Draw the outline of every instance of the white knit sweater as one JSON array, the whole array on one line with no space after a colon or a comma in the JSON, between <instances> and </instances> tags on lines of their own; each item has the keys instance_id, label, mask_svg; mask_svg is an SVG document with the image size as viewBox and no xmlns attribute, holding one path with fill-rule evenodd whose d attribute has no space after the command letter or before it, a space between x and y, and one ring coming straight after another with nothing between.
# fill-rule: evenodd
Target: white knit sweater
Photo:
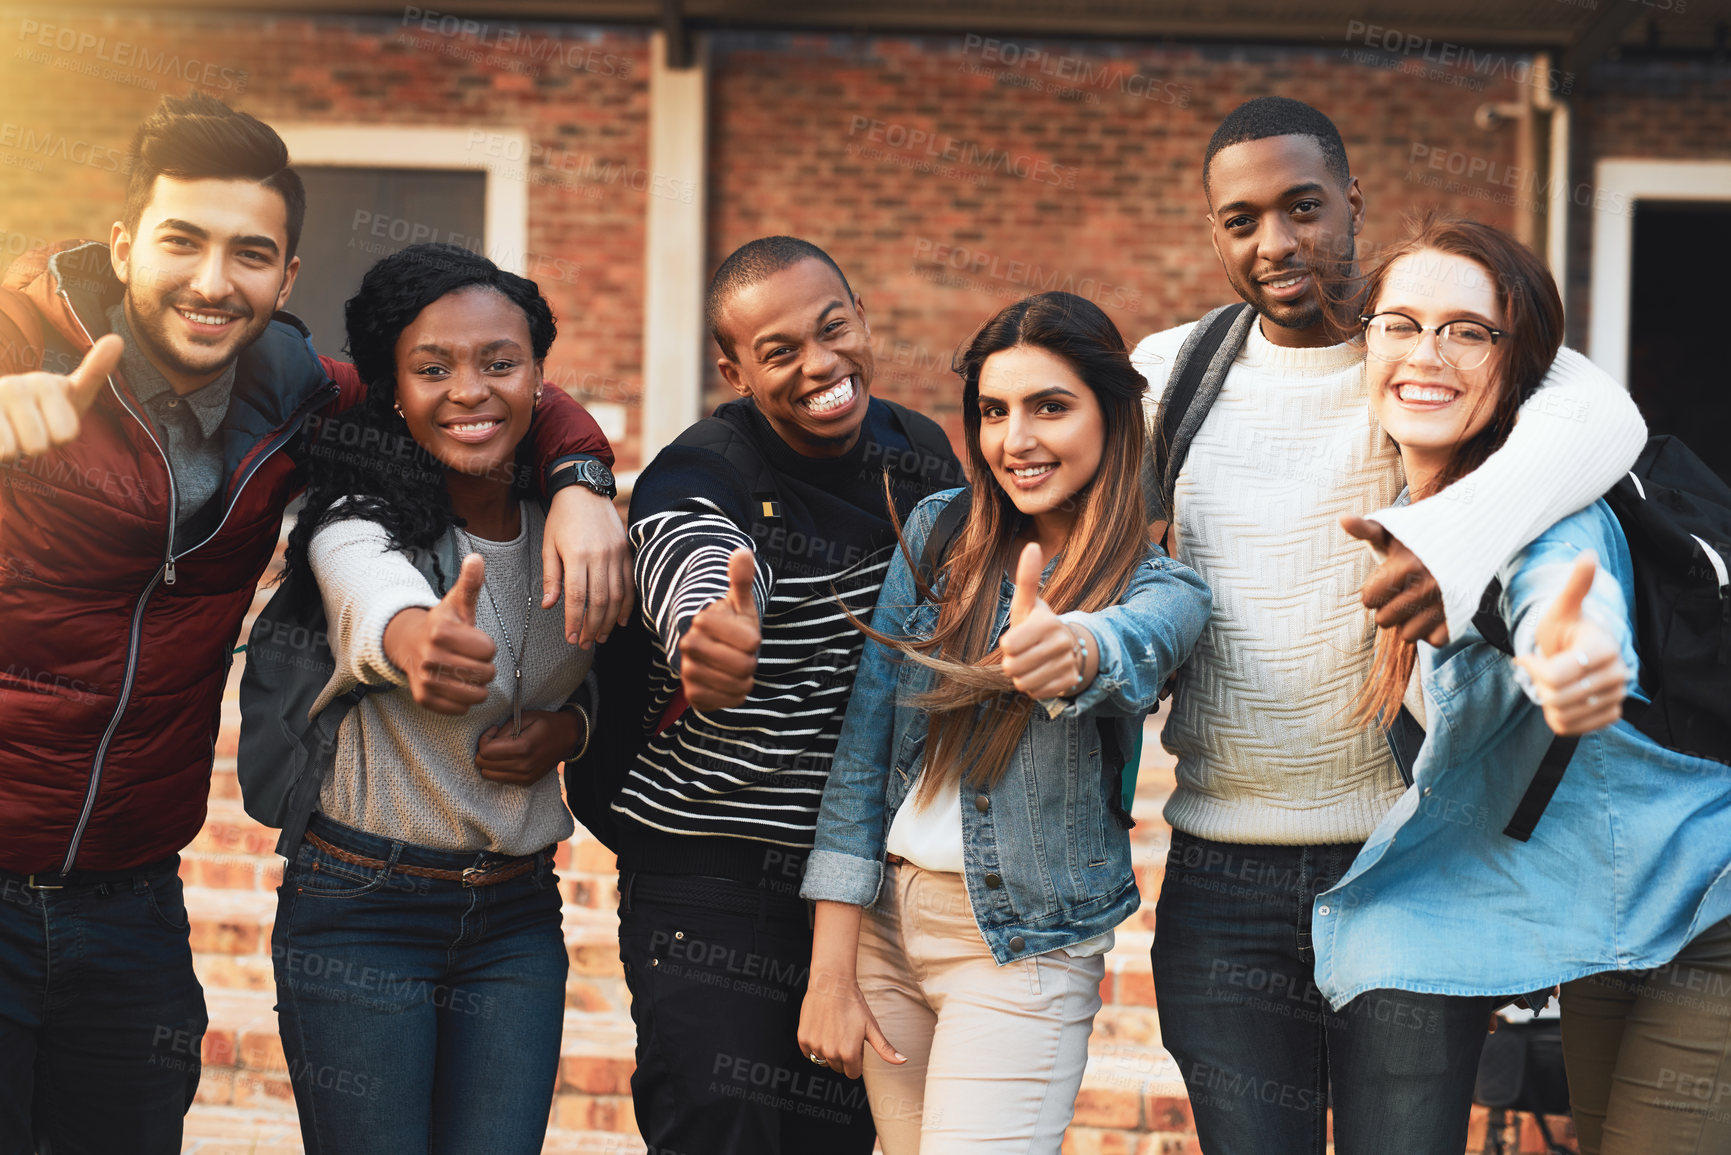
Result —
<instances>
[{"instance_id":1,"label":"white knit sweater","mask_svg":"<svg viewBox=\"0 0 1731 1155\"><path fill-rule=\"evenodd\" d=\"M1350 704L1369 673L1374 627L1358 596L1375 558L1339 529L1340 514L1372 514L1417 553L1441 583L1452 630L1466 629L1484 587L1500 564L1550 524L1599 496L1634 461L1646 430L1627 393L1578 354L1564 350L1501 452L1443 497L1397 510L1387 510L1403 487L1398 451L1369 413L1361 356L1350 346L1293 350L1268 343L1257 324L1226 378L1219 396L1191 446L1176 485L1174 555L1199 573L1214 591L1214 614L1179 679L1162 740L1178 757L1177 786L1164 815L1179 830L1218 841L1294 845L1362 841L1403 788L1381 732L1353 728ZM1188 325L1147 337L1132 358L1150 382L1150 409L1160 398Z\"/></svg>"}]
</instances>

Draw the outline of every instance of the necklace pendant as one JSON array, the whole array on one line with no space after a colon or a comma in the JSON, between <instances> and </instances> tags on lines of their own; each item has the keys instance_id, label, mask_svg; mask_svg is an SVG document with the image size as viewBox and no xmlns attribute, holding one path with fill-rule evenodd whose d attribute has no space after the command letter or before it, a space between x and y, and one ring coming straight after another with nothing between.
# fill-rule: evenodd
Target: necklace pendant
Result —
<instances>
[{"instance_id":1,"label":"necklace pendant","mask_svg":"<svg viewBox=\"0 0 1731 1155\"><path fill-rule=\"evenodd\" d=\"M522 708L521 704L522 678L522 672L519 667L514 673L514 678L512 699L513 737L520 737L522 732Z\"/></svg>"}]
</instances>

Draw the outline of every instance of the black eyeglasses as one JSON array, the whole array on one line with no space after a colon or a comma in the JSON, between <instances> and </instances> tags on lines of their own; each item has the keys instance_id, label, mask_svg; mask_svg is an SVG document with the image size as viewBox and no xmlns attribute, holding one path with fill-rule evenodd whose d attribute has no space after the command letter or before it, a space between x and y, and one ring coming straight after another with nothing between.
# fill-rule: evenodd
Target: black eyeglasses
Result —
<instances>
[{"instance_id":1,"label":"black eyeglasses","mask_svg":"<svg viewBox=\"0 0 1731 1155\"><path fill-rule=\"evenodd\" d=\"M1438 354L1445 363L1458 371L1469 371L1485 364L1503 331L1471 320L1454 320L1437 327L1424 326L1403 313L1389 311L1359 318L1364 328L1367 355L1389 362L1402 361L1414 351L1426 331L1437 334Z\"/></svg>"}]
</instances>

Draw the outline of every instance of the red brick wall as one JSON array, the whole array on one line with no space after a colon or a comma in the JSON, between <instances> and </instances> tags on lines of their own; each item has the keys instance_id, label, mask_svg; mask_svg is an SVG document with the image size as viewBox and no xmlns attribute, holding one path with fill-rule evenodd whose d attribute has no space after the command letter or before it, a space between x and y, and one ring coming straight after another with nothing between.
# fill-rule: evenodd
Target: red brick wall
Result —
<instances>
[{"instance_id":1,"label":"red brick wall","mask_svg":"<svg viewBox=\"0 0 1731 1155\"><path fill-rule=\"evenodd\" d=\"M1475 108L1517 96L1516 68L1448 69L1347 43L1327 48L1172 46L966 36L865 37L722 33L714 40L707 267L744 241L769 232L796 232L830 248L865 297L878 351L880 392L944 415L955 410L950 354L993 310L1040 287L1066 287L1099 301L1133 340L1231 298L1207 240L1198 166L1213 125L1241 100L1268 92L1313 102L1339 123L1371 209L1367 245L1391 239L1406 208L1434 202L1509 227L1524 193L1507 180L1516 161L1513 128L1475 128ZM105 232L119 205L126 138L161 93L201 87L269 120L381 124L484 124L525 130L540 153L529 168L531 270L575 270L542 280L562 323L550 370L555 380L589 401L625 401L633 410L621 462L635 465L641 373L643 219L654 176L647 173L648 39L642 31L531 24L429 29L396 20L169 15L111 17L41 8L0 18L7 64L0 95L0 261L36 239ZM1601 155L1724 156L1731 151L1731 82L1722 66L1602 65L1575 90L1578 183ZM1591 209L1576 209L1572 309L1583 324ZM710 397L726 395L712 372Z\"/></svg>"},{"instance_id":2,"label":"red brick wall","mask_svg":"<svg viewBox=\"0 0 1731 1155\"><path fill-rule=\"evenodd\" d=\"M643 31L526 24L428 29L394 19L296 19L176 15L106 16L41 8L0 15L0 49L6 61L0 100L0 264L33 239L106 235L122 201L124 152L132 131L163 94L205 90L265 120L342 124L483 125L524 130L537 153L522 167L530 185L527 267L539 279L560 321L560 337L548 365L552 379L588 400L634 399L641 378L642 258L647 187L648 39ZM633 417L624 454L634 456L638 424Z\"/></svg>"},{"instance_id":3,"label":"red brick wall","mask_svg":"<svg viewBox=\"0 0 1731 1155\"><path fill-rule=\"evenodd\" d=\"M1364 62L1337 49L1182 47L1029 40L1006 44L974 37L864 38L740 34L720 37L715 48L711 160L710 268L747 239L777 231L800 234L830 249L864 299L878 352L879 393L928 409L953 414L960 394L947 370L952 350L997 308L1043 287L1069 288L1101 303L1132 341L1233 299L1207 238L1199 164L1219 119L1250 96L1279 93L1307 100L1337 120L1370 207L1368 244L1396 236L1404 207L1432 200L1508 227L1516 212L1484 178L1449 192L1424 186L1430 158L1470 157L1506 167L1514 159L1513 131L1475 129L1472 114L1482 101L1514 99L1513 81L1454 73L1445 80L1395 69L1415 63L1378 54ZM711 396L724 388L712 373Z\"/></svg>"}]
</instances>

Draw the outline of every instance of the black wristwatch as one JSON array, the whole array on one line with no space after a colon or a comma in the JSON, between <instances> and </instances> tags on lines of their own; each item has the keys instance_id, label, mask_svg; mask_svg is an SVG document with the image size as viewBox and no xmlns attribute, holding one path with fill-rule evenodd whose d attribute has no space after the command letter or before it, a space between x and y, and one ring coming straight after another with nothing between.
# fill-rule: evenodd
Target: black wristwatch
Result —
<instances>
[{"instance_id":1,"label":"black wristwatch","mask_svg":"<svg viewBox=\"0 0 1731 1155\"><path fill-rule=\"evenodd\" d=\"M557 469L548 479L546 486L546 496L549 502L560 491L570 485L581 485L611 501L616 497L617 491L614 475L605 463L596 458L587 456L572 456L555 463L556 467L566 460L573 463L570 467Z\"/></svg>"}]
</instances>

